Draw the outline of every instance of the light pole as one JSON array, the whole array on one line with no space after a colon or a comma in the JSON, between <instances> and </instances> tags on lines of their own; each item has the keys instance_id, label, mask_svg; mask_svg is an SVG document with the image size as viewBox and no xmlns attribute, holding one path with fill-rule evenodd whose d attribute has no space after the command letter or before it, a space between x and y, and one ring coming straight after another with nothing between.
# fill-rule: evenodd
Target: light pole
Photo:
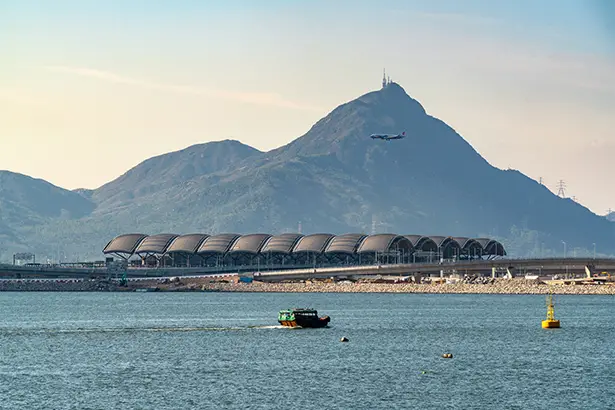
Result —
<instances>
[{"instance_id":1,"label":"light pole","mask_svg":"<svg viewBox=\"0 0 615 410\"><path fill-rule=\"evenodd\" d=\"M567 253L566 249L567 245L565 241L562 240L561 242L563 243L564 247L564 259L566 259L566 255ZM568 266L566 263L566 274L565 276L568 280ZM565 260L564 262L566 262Z\"/></svg>"}]
</instances>

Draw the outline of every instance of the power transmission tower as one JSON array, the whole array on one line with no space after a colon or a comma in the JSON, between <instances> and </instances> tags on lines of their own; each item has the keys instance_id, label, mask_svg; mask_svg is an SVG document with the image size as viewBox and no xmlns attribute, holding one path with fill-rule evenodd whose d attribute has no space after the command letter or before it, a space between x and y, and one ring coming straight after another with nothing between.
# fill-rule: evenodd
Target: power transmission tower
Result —
<instances>
[{"instance_id":1,"label":"power transmission tower","mask_svg":"<svg viewBox=\"0 0 615 410\"><path fill-rule=\"evenodd\" d=\"M558 191L557 195L563 198L565 198L565 193L566 185L564 181L562 180L561 179L558 183Z\"/></svg>"}]
</instances>

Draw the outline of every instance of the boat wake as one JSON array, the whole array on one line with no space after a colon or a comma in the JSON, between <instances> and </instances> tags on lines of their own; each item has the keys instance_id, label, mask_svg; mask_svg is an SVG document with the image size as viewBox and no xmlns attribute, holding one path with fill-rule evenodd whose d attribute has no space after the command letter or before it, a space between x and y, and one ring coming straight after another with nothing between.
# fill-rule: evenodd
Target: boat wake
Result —
<instances>
[{"instance_id":1,"label":"boat wake","mask_svg":"<svg viewBox=\"0 0 615 410\"><path fill-rule=\"evenodd\" d=\"M124 333L147 332L183 332L216 331L244 331L256 329L285 329L280 325L251 325L249 326L200 326L188 327L184 326L180 327L173 326L165 327L139 327L85 328L24 328L0 329L0 335L46 334L60 334L83 333Z\"/></svg>"}]
</instances>

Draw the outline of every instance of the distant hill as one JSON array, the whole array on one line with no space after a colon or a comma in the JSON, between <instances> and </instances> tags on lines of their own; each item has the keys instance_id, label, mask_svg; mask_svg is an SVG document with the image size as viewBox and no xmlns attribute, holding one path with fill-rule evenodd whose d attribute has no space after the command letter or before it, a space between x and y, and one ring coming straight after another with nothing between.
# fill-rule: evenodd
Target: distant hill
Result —
<instances>
[{"instance_id":1,"label":"distant hill","mask_svg":"<svg viewBox=\"0 0 615 410\"><path fill-rule=\"evenodd\" d=\"M93 191L92 198L99 206L97 212L113 211L114 207L122 205L160 192L175 186L180 186L193 179L205 175L232 170L234 165L247 158L261 153L260 151L234 140L223 141L194 145L182 150L154 157L143 162L116 179Z\"/></svg>"},{"instance_id":2,"label":"distant hill","mask_svg":"<svg viewBox=\"0 0 615 410\"><path fill-rule=\"evenodd\" d=\"M615 211L610 213L605 217L610 221L615 222Z\"/></svg>"},{"instance_id":3,"label":"distant hill","mask_svg":"<svg viewBox=\"0 0 615 410\"><path fill-rule=\"evenodd\" d=\"M7 171L0 171L0 217L3 223L13 227L24 225L29 225L44 222L50 218L76 219L90 214L96 205L77 193L60 188L45 181L20 174Z\"/></svg>"},{"instance_id":4,"label":"distant hill","mask_svg":"<svg viewBox=\"0 0 615 410\"><path fill-rule=\"evenodd\" d=\"M95 207L94 203L76 193L55 186L43 180L7 171L0 171L0 256L7 260L12 252L28 250L30 234L24 234L24 230L36 234L36 230L53 220L64 221L81 218L91 213Z\"/></svg>"},{"instance_id":5,"label":"distant hill","mask_svg":"<svg viewBox=\"0 0 615 410\"><path fill-rule=\"evenodd\" d=\"M536 256L563 253L561 241L565 241L569 249L578 248L578 254L589 251L596 242L598 252L612 253L615 240L615 225L571 200L559 198L546 188L517 171L496 169L480 156L473 147L445 123L429 114L397 84L392 84L341 105L319 121L304 135L283 147L264 153L235 141L229 140L197 145L145 161L118 178L95 190L68 191L76 209L83 209L82 216L60 219L56 216L30 223L17 232L22 241L38 252L49 252L50 244L61 244L68 258L100 257L100 249L115 235L127 232L159 233L280 232L296 231L300 220L305 232L371 232L374 222L378 232L412 233L469 236L492 236L501 240L513 256ZM407 138L395 141L379 141L368 138L371 133L398 133L406 130Z\"/></svg>"}]
</instances>

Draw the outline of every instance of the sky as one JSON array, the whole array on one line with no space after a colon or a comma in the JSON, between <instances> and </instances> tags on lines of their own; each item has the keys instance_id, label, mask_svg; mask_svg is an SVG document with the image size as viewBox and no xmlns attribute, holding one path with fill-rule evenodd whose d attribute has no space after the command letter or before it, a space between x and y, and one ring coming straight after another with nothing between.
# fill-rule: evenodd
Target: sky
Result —
<instances>
[{"instance_id":1,"label":"sky","mask_svg":"<svg viewBox=\"0 0 615 410\"><path fill-rule=\"evenodd\" d=\"M64 188L98 188L149 157L210 141L236 139L261 150L274 149L298 137L338 105L380 87L383 69L432 115L448 123L494 166L519 170L557 192L558 180L566 181L566 194L601 215L615 206L612 160L615 156L615 3L608 0L466 1L261 0L189 1L85 0L0 0L0 157L0 168L41 178Z\"/></svg>"}]
</instances>

